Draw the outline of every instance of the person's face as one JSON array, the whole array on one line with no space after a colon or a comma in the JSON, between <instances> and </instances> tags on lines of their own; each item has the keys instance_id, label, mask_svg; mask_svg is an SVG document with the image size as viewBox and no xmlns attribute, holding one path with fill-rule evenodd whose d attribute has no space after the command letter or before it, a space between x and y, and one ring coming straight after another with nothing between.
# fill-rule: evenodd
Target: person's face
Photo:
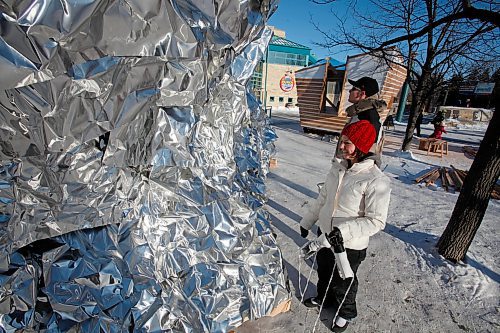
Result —
<instances>
[{"instance_id":1,"label":"person's face","mask_svg":"<svg viewBox=\"0 0 500 333\"><path fill-rule=\"evenodd\" d=\"M354 87L353 87L349 90L349 94L348 101L351 103L356 103L360 101L361 100L366 98L366 96L365 92L358 88Z\"/></svg>"},{"instance_id":2,"label":"person's face","mask_svg":"<svg viewBox=\"0 0 500 333\"><path fill-rule=\"evenodd\" d=\"M355 153L356 149L355 145L351 142L347 136L343 135L342 135L340 140L340 144L339 148L342 153L342 157L347 160L353 160L357 157Z\"/></svg>"}]
</instances>

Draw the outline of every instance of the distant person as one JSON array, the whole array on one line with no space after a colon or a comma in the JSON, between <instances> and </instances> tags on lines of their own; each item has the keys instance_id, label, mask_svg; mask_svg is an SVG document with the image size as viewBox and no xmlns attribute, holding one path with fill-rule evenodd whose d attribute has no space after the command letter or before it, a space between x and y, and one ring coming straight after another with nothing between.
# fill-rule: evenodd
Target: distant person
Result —
<instances>
[{"instance_id":1,"label":"distant person","mask_svg":"<svg viewBox=\"0 0 500 333\"><path fill-rule=\"evenodd\" d=\"M429 138L442 139L442 134L447 132L445 129L444 123L442 122L438 122L434 124L434 131L429 137Z\"/></svg>"},{"instance_id":2,"label":"distant person","mask_svg":"<svg viewBox=\"0 0 500 333\"><path fill-rule=\"evenodd\" d=\"M301 236L305 238L314 224L318 225L319 237L309 242L301 249L307 258L316 253L318 281L317 286L317 296L304 300L304 306L320 308L323 301L323 307L339 310L337 318L334 318L332 332L341 332L346 330L350 320L357 316L356 297L358 286L356 273L361 262L365 259L369 238L384 228L387 216L391 191L389 178L382 173L369 152L375 141L376 133L374 126L368 120L361 120L346 126L342 131L339 146L341 158L333 157L331 168L316 200L309 205L300 223ZM345 249L350 269L350 277L342 278L337 267L342 266L337 263L330 245L337 246L340 242Z\"/></svg>"},{"instance_id":3,"label":"distant person","mask_svg":"<svg viewBox=\"0 0 500 333\"><path fill-rule=\"evenodd\" d=\"M387 131L390 127L394 127L394 118L392 114L388 114L386 118L383 124L383 125Z\"/></svg>"},{"instance_id":4,"label":"distant person","mask_svg":"<svg viewBox=\"0 0 500 333\"><path fill-rule=\"evenodd\" d=\"M445 115L443 111L438 111L432 120L431 123L434 124L443 122L445 119Z\"/></svg>"},{"instance_id":5,"label":"distant person","mask_svg":"<svg viewBox=\"0 0 500 333\"><path fill-rule=\"evenodd\" d=\"M423 118L423 112L421 112L417 118L415 127L416 131L418 137L421 137L421 126Z\"/></svg>"},{"instance_id":6,"label":"distant person","mask_svg":"<svg viewBox=\"0 0 500 333\"><path fill-rule=\"evenodd\" d=\"M385 101L378 99L379 85L375 79L368 77L363 77L355 81L348 78L348 82L353 86L349 91L348 101L353 104L346 109L346 115L350 118L347 124L351 124L361 120L365 120L371 123L375 129L376 135L375 142L378 143L382 136L382 124L380 118L380 114L387 109L387 105ZM378 165L381 166L381 158L380 153L376 148L372 150L376 153L373 157ZM337 146L337 153L339 153L339 143Z\"/></svg>"}]
</instances>

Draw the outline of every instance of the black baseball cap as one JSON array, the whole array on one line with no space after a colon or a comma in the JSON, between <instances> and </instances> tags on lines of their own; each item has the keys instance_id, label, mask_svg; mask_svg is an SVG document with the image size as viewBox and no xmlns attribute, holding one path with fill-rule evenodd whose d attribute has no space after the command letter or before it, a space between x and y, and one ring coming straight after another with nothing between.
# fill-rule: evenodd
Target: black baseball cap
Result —
<instances>
[{"instance_id":1,"label":"black baseball cap","mask_svg":"<svg viewBox=\"0 0 500 333\"><path fill-rule=\"evenodd\" d=\"M349 79L348 78L348 82L354 86L354 87L362 90L365 91L366 96L369 97L379 92L379 86L376 80L372 78L368 77L363 77L358 80L357 81Z\"/></svg>"}]
</instances>

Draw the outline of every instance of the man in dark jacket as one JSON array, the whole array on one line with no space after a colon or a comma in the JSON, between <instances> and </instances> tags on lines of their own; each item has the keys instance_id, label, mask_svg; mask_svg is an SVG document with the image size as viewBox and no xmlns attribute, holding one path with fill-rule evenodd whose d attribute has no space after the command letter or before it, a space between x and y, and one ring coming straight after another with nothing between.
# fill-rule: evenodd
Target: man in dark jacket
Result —
<instances>
[{"instance_id":1,"label":"man in dark jacket","mask_svg":"<svg viewBox=\"0 0 500 333\"><path fill-rule=\"evenodd\" d=\"M359 120L367 120L375 127L377 135L376 142L378 142L380 138L381 121L379 113L383 112L387 107L386 102L377 98L377 94L379 91L379 85L375 79L367 77L363 77L358 80L353 80L349 79L348 81L353 87L350 89L349 94L348 101L354 104L346 109L347 116L351 118L349 122L350 124Z\"/></svg>"},{"instance_id":2,"label":"man in dark jacket","mask_svg":"<svg viewBox=\"0 0 500 333\"><path fill-rule=\"evenodd\" d=\"M346 109L346 114L350 119L346 125L362 120L367 120L373 125L376 131L376 144L373 145L372 150L375 154L372 158L375 160L376 164L380 167L381 163L381 153L378 149L378 144L382 136L382 124L380 118L380 113L387 109L387 105L385 101L378 99L379 85L375 79L368 77L363 77L357 80L347 79L352 86L349 92L348 101L353 104Z\"/></svg>"}]
</instances>

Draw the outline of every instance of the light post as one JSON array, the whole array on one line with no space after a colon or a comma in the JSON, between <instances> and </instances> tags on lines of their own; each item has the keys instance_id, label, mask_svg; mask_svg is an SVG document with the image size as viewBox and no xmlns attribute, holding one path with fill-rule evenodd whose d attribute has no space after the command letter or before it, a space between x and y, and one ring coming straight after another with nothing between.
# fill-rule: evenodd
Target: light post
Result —
<instances>
[{"instance_id":1,"label":"light post","mask_svg":"<svg viewBox=\"0 0 500 333\"><path fill-rule=\"evenodd\" d=\"M408 68L408 73L406 78L402 89L396 117L397 122L402 122L402 120L405 108L409 90L409 85L411 78L411 76L413 61L416 55L416 52L411 52L410 54Z\"/></svg>"},{"instance_id":2,"label":"light post","mask_svg":"<svg viewBox=\"0 0 500 333\"><path fill-rule=\"evenodd\" d=\"M264 88L264 108L267 113L267 84L268 66L268 61L269 45L266 50L265 63L265 69ZM271 109L269 112L269 118L271 118Z\"/></svg>"}]
</instances>

